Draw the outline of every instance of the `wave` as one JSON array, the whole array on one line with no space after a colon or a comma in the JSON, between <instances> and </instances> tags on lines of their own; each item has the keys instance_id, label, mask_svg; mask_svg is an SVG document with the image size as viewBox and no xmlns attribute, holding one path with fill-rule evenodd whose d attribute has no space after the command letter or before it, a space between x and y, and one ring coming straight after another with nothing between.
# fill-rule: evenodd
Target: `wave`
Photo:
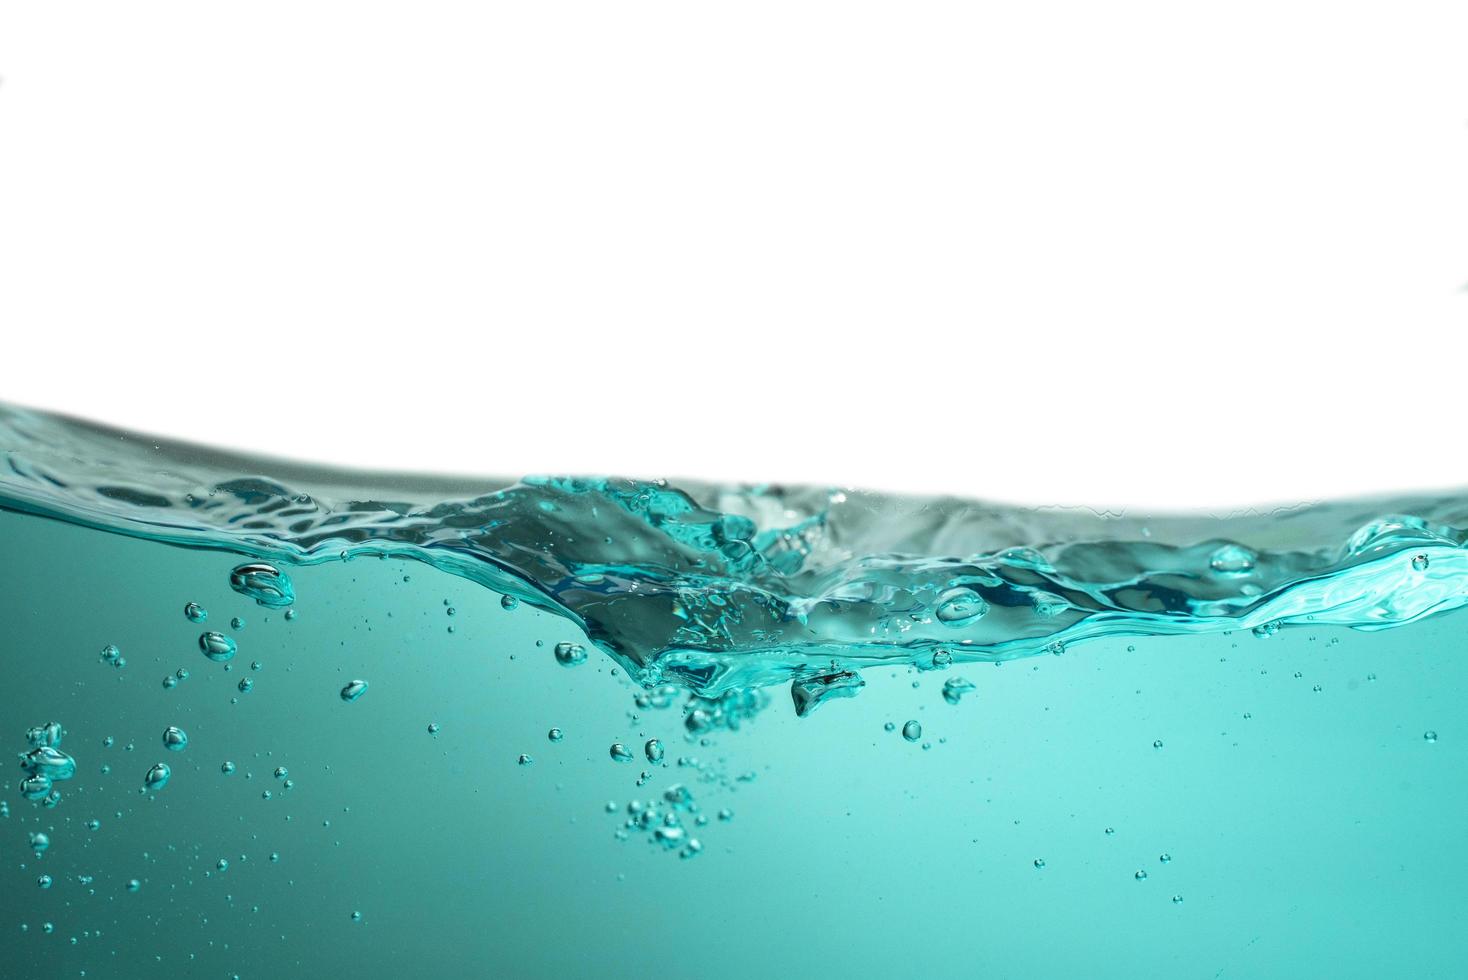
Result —
<instances>
[{"instance_id":1,"label":"wave","mask_svg":"<svg viewBox=\"0 0 1468 980\"><path fill-rule=\"evenodd\" d=\"M1225 514L1139 514L991 504L952 498L898 496L847 489L580 477L478 478L359 472L268 459L145 436L32 410L0 405L0 508L182 546L219 549L282 562L312 564L373 555L416 559L569 618L645 687L677 683L705 698L787 682L799 708L855 692L862 668L910 664L922 669L1056 653L1094 638L1253 630L1261 636L1298 621L1375 630L1459 607L1468 597L1468 495L1460 492L1319 503Z\"/></svg>"}]
</instances>

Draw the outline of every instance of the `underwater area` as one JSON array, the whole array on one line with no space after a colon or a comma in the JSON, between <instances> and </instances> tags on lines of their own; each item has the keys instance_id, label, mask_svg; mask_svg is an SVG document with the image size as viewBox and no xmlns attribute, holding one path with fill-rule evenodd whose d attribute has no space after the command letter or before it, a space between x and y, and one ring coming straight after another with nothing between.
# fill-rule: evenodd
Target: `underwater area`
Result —
<instances>
[{"instance_id":1,"label":"underwater area","mask_svg":"<svg viewBox=\"0 0 1468 980\"><path fill-rule=\"evenodd\" d=\"M345 472L200 448L0 405L0 743L18 759L0 790L0 977L701 977L1462 977L1468 946L1468 739L1465 735L1468 494L1422 494L1218 515L1137 515L888 496L854 490L580 478L490 479Z\"/></svg>"}]
</instances>

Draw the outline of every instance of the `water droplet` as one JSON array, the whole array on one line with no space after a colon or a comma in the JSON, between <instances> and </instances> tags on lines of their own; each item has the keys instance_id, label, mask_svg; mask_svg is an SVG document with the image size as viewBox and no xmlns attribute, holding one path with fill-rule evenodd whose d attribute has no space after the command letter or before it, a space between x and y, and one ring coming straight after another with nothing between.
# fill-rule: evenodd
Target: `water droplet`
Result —
<instances>
[{"instance_id":1,"label":"water droplet","mask_svg":"<svg viewBox=\"0 0 1468 980\"><path fill-rule=\"evenodd\" d=\"M1138 881L1144 881L1148 879L1148 873L1144 870L1138 869L1134 875L1134 879Z\"/></svg>"},{"instance_id":2,"label":"water droplet","mask_svg":"<svg viewBox=\"0 0 1468 980\"><path fill-rule=\"evenodd\" d=\"M717 817L722 822L728 822L732 821L734 814L732 810L727 808L723 808L718 811Z\"/></svg>"},{"instance_id":3,"label":"water droplet","mask_svg":"<svg viewBox=\"0 0 1468 980\"><path fill-rule=\"evenodd\" d=\"M942 697L949 705L957 705L965 695L976 691L976 685L962 677L955 676L945 681L942 690Z\"/></svg>"},{"instance_id":4,"label":"water droplet","mask_svg":"<svg viewBox=\"0 0 1468 980\"><path fill-rule=\"evenodd\" d=\"M141 890L141 882L137 879L130 879L126 885L126 889L128 892L135 893Z\"/></svg>"},{"instance_id":5,"label":"water droplet","mask_svg":"<svg viewBox=\"0 0 1468 980\"><path fill-rule=\"evenodd\" d=\"M1181 904L1184 900L1182 894L1176 894L1172 896L1171 900L1173 904Z\"/></svg>"},{"instance_id":6,"label":"water droplet","mask_svg":"<svg viewBox=\"0 0 1468 980\"><path fill-rule=\"evenodd\" d=\"M503 595L500 601L501 607L507 611L512 611L518 607L519 603L519 599L510 595Z\"/></svg>"},{"instance_id":7,"label":"water droplet","mask_svg":"<svg viewBox=\"0 0 1468 980\"><path fill-rule=\"evenodd\" d=\"M199 636L199 649L211 660L217 662L224 662L230 660L235 654L237 650L237 643L231 638L216 631L206 631Z\"/></svg>"},{"instance_id":8,"label":"water droplet","mask_svg":"<svg viewBox=\"0 0 1468 980\"><path fill-rule=\"evenodd\" d=\"M244 677L237 683L237 689L242 693L249 693L253 688L253 680L248 677Z\"/></svg>"},{"instance_id":9,"label":"water droplet","mask_svg":"<svg viewBox=\"0 0 1468 980\"><path fill-rule=\"evenodd\" d=\"M1170 864L1172 859L1169 853L1163 853L1159 855L1159 859L1160 863L1165 864Z\"/></svg>"},{"instance_id":10,"label":"water droplet","mask_svg":"<svg viewBox=\"0 0 1468 980\"><path fill-rule=\"evenodd\" d=\"M658 764L664 759L664 748L660 740L654 738L648 740L644 747L646 759L651 763Z\"/></svg>"},{"instance_id":11,"label":"water droplet","mask_svg":"<svg viewBox=\"0 0 1468 980\"><path fill-rule=\"evenodd\" d=\"M103 662L116 665L120 662L120 649L114 644L108 644L101 649L100 653L100 657Z\"/></svg>"},{"instance_id":12,"label":"water droplet","mask_svg":"<svg viewBox=\"0 0 1468 980\"><path fill-rule=\"evenodd\" d=\"M1435 743L1438 739L1438 733L1434 730L1429 730L1424 733L1423 737L1426 742Z\"/></svg>"},{"instance_id":13,"label":"water droplet","mask_svg":"<svg viewBox=\"0 0 1468 980\"><path fill-rule=\"evenodd\" d=\"M622 743L613 743L610 748L609 753L612 760L621 763L631 762L634 758L633 753Z\"/></svg>"},{"instance_id":14,"label":"water droplet","mask_svg":"<svg viewBox=\"0 0 1468 980\"><path fill-rule=\"evenodd\" d=\"M554 655L558 663L566 667L571 667L579 665L585 662L587 658L587 653L584 645L568 642L561 642L554 647Z\"/></svg>"},{"instance_id":15,"label":"water droplet","mask_svg":"<svg viewBox=\"0 0 1468 980\"><path fill-rule=\"evenodd\" d=\"M174 676L170 675L164 678L161 685L166 689L173 689L177 684L177 680Z\"/></svg>"},{"instance_id":16,"label":"water droplet","mask_svg":"<svg viewBox=\"0 0 1468 980\"><path fill-rule=\"evenodd\" d=\"M164 746L171 751L182 751L188 746L188 738L186 734L180 727L170 726L164 732L162 737Z\"/></svg>"},{"instance_id":17,"label":"water droplet","mask_svg":"<svg viewBox=\"0 0 1468 980\"><path fill-rule=\"evenodd\" d=\"M525 754L521 753L518 757L517 761L519 765L524 766L532 764L533 760L529 754Z\"/></svg>"},{"instance_id":18,"label":"water droplet","mask_svg":"<svg viewBox=\"0 0 1468 980\"><path fill-rule=\"evenodd\" d=\"M973 624L983 617L989 610L989 604L977 591L966 586L959 586L945 591L938 598L934 613L936 619L947 627L960 628Z\"/></svg>"},{"instance_id":19,"label":"water droplet","mask_svg":"<svg viewBox=\"0 0 1468 980\"><path fill-rule=\"evenodd\" d=\"M100 829L101 824L99 820L95 818L88 820L86 825L89 830L94 832Z\"/></svg>"},{"instance_id":20,"label":"water droplet","mask_svg":"<svg viewBox=\"0 0 1468 980\"><path fill-rule=\"evenodd\" d=\"M52 877L46 874L42 874L37 879L37 885L42 889L48 889L52 887L53 882Z\"/></svg>"},{"instance_id":21,"label":"water droplet","mask_svg":"<svg viewBox=\"0 0 1468 980\"><path fill-rule=\"evenodd\" d=\"M227 870L229 866L228 859L220 858L216 864L217 871L223 872Z\"/></svg>"},{"instance_id":22,"label":"water droplet","mask_svg":"<svg viewBox=\"0 0 1468 980\"><path fill-rule=\"evenodd\" d=\"M1036 858L1033 862L1033 867L1038 870L1043 870L1046 866L1045 860L1041 858Z\"/></svg>"},{"instance_id":23,"label":"water droplet","mask_svg":"<svg viewBox=\"0 0 1468 980\"><path fill-rule=\"evenodd\" d=\"M435 723L429 723L427 726L427 733L435 737L441 730L439 724Z\"/></svg>"},{"instance_id":24,"label":"water droplet","mask_svg":"<svg viewBox=\"0 0 1468 980\"><path fill-rule=\"evenodd\" d=\"M175 671L175 676L180 682L188 679L190 675L188 670L182 667Z\"/></svg>"},{"instance_id":25,"label":"water droplet","mask_svg":"<svg viewBox=\"0 0 1468 980\"><path fill-rule=\"evenodd\" d=\"M350 915L351 920L354 922L360 922L363 917L361 911L353 911Z\"/></svg>"},{"instance_id":26,"label":"water droplet","mask_svg":"<svg viewBox=\"0 0 1468 980\"><path fill-rule=\"evenodd\" d=\"M894 722L888 720L883 727L885 732L892 732L896 730L896 726Z\"/></svg>"},{"instance_id":27,"label":"water droplet","mask_svg":"<svg viewBox=\"0 0 1468 980\"><path fill-rule=\"evenodd\" d=\"M230 624L233 629L237 631L241 630L246 627L246 622L242 617L236 616L231 619Z\"/></svg>"},{"instance_id":28,"label":"water droplet","mask_svg":"<svg viewBox=\"0 0 1468 980\"><path fill-rule=\"evenodd\" d=\"M909 720L903 725L902 732L902 737L909 742L917 742L922 736L922 725L916 720Z\"/></svg>"},{"instance_id":29,"label":"water droplet","mask_svg":"<svg viewBox=\"0 0 1468 980\"><path fill-rule=\"evenodd\" d=\"M50 841L48 835L43 832L31 832L29 835L29 845L38 855L44 852L49 847Z\"/></svg>"},{"instance_id":30,"label":"water droplet","mask_svg":"<svg viewBox=\"0 0 1468 980\"><path fill-rule=\"evenodd\" d=\"M1152 743L1153 749L1162 749L1164 744L1162 740L1158 739Z\"/></svg>"},{"instance_id":31,"label":"water droplet","mask_svg":"<svg viewBox=\"0 0 1468 980\"><path fill-rule=\"evenodd\" d=\"M557 728L552 728L548 731L547 736L548 740L554 743L562 741L563 733L561 729Z\"/></svg>"},{"instance_id":32,"label":"water droplet","mask_svg":"<svg viewBox=\"0 0 1468 980\"><path fill-rule=\"evenodd\" d=\"M274 770L273 775L277 780L286 780L289 776L289 772L287 768L281 765Z\"/></svg>"},{"instance_id":33,"label":"water droplet","mask_svg":"<svg viewBox=\"0 0 1468 980\"><path fill-rule=\"evenodd\" d=\"M159 791L166 786L171 775L170 767L163 763L157 763L150 768L145 775L144 782L144 789L152 791Z\"/></svg>"},{"instance_id":34,"label":"water droplet","mask_svg":"<svg viewBox=\"0 0 1468 980\"><path fill-rule=\"evenodd\" d=\"M343 701L350 703L355 701L365 693L369 686L367 681L358 679L351 681L341 689L340 696Z\"/></svg>"},{"instance_id":35,"label":"water droplet","mask_svg":"<svg viewBox=\"0 0 1468 980\"><path fill-rule=\"evenodd\" d=\"M220 769L221 773L228 775L233 774L236 770L235 764L230 761L226 761L221 764Z\"/></svg>"},{"instance_id":36,"label":"water droplet","mask_svg":"<svg viewBox=\"0 0 1468 980\"><path fill-rule=\"evenodd\" d=\"M1426 571L1430 564L1429 556L1424 552L1413 557L1411 564L1412 569L1419 572Z\"/></svg>"},{"instance_id":37,"label":"water droplet","mask_svg":"<svg viewBox=\"0 0 1468 980\"><path fill-rule=\"evenodd\" d=\"M208 614L206 610L199 604L195 602L188 602L184 609L184 614L189 621L196 624L206 622Z\"/></svg>"},{"instance_id":38,"label":"water droplet","mask_svg":"<svg viewBox=\"0 0 1468 980\"><path fill-rule=\"evenodd\" d=\"M1106 827L1104 833L1108 836L1114 836L1115 832L1114 828L1110 827Z\"/></svg>"},{"instance_id":39,"label":"water droplet","mask_svg":"<svg viewBox=\"0 0 1468 980\"><path fill-rule=\"evenodd\" d=\"M1210 559L1210 567L1214 572L1222 575L1243 576L1253 572L1257 556L1248 549L1237 544L1226 544L1215 551Z\"/></svg>"},{"instance_id":40,"label":"water droplet","mask_svg":"<svg viewBox=\"0 0 1468 980\"><path fill-rule=\"evenodd\" d=\"M288 576L273 565L263 562L253 562L237 566L230 572L230 585L233 590L254 600L258 605L274 609L283 608L292 604L295 599L292 583Z\"/></svg>"}]
</instances>

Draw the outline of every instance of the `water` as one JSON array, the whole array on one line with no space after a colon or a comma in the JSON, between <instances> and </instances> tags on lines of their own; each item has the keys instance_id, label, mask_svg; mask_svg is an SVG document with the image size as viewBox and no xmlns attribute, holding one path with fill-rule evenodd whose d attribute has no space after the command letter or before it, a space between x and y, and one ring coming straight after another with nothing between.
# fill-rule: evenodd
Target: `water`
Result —
<instances>
[{"instance_id":1,"label":"water","mask_svg":"<svg viewBox=\"0 0 1468 980\"><path fill-rule=\"evenodd\" d=\"M652 964L707 978L761 974L968 977L1454 977L1462 974L1468 784L1463 612L1468 495L1426 495L1215 518L1122 516L890 498L847 491L571 480L513 482L347 474L178 446L0 408L0 513L1 713L17 758L44 746L71 759L75 772L28 800L20 781L68 769L50 753L0 787L0 922L9 976L646 976ZM238 650L219 660L200 631L217 632Z\"/></svg>"}]
</instances>

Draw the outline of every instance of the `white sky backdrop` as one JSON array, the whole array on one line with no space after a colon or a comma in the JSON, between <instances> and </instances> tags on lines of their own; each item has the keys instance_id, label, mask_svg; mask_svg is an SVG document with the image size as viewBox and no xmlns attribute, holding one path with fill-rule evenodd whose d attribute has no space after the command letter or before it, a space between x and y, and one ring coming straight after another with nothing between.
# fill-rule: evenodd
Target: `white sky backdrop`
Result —
<instances>
[{"instance_id":1,"label":"white sky backdrop","mask_svg":"<svg viewBox=\"0 0 1468 980\"><path fill-rule=\"evenodd\" d=\"M1201 507L1468 484L1462 445L1468 292L1468 4L1454 3L811 3L66 4L0 7L0 398L206 442L357 465L511 474L556 471L841 483L1042 503Z\"/></svg>"}]
</instances>

